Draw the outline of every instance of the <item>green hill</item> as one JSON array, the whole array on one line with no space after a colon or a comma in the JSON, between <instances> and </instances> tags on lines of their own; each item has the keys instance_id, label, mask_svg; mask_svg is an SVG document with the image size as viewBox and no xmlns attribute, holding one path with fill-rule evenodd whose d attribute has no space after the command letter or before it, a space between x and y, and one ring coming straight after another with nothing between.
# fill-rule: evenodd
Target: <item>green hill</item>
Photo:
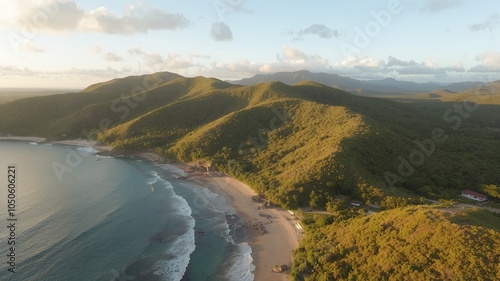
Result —
<instances>
[{"instance_id":1,"label":"green hill","mask_svg":"<svg viewBox=\"0 0 500 281\"><path fill-rule=\"evenodd\" d=\"M185 161L204 161L219 169L248 183L258 191L267 195L273 200L289 208L312 205L322 208L340 195L378 204L385 195L425 196L433 198L454 198L462 188L481 190L484 185L500 186L500 148L499 144L500 108L493 104L484 104L475 109L466 118L453 111L453 104L446 102L395 102L384 99L355 96L340 90L312 82L301 82L291 85L275 82L246 86L233 85L216 79L203 77L185 78L175 74L166 72L123 78L93 85L78 93L23 99L0 106L0 133L18 135L37 135L53 139L74 138L96 138L120 150L154 150L170 158ZM426 155L419 144L424 143L428 145L431 140L432 153ZM433 138L434 130L439 130L444 141L438 143Z\"/></svg>"},{"instance_id":2,"label":"green hill","mask_svg":"<svg viewBox=\"0 0 500 281\"><path fill-rule=\"evenodd\" d=\"M401 209L391 210L372 215L355 218L347 221L335 222L330 225L312 230L313 234L302 240L295 254L293 273L295 280L498 280L500 276L500 254L498 250L500 246L499 218L488 211L471 210L453 214L427 207L408 207ZM462 222L479 215L483 221L489 220L496 223L496 229L468 224Z\"/></svg>"},{"instance_id":3,"label":"green hill","mask_svg":"<svg viewBox=\"0 0 500 281\"><path fill-rule=\"evenodd\" d=\"M500 197L500 105L493 97L500 96L500 90L494 83L461 93L442 91L415 99L387 99L356 96L340 90L313 82L300 82L292 85L276 82L245 86L234 85L212 78L188 78L166 72L118 79L90 86L81 92L23 99L0 105L0 134L39 136L55 139L90 138L113 146L117 152L154 151L172 160L200 161L241 180L283 207L293 209L308 206L329 210L335 214L333 225L328 225L332 218L318 218L319 223L308 226L306 236L295 254L294 277L299 280L467 280L483 275L485 280L493 280L498 260L498 217L478 211L450 215L437 210L421 207L402 207L425 202L418 197L455 199L464 188L485 192L493 199ZM360 200L367 204L378 204L384 209L395 209L374 215L360 217L358 212L348 208L350 199ZM477 105L469 102L471 98L483 97Z\"/></svg>"}]
</instances>

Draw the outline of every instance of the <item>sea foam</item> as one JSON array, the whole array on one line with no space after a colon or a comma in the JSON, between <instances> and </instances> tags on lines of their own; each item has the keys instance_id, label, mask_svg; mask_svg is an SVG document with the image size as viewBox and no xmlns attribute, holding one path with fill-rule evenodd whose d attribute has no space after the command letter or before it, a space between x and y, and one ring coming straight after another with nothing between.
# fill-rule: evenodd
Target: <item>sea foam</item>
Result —
<instances>
[{"instance_id":1,"label":"sea foam","mask_svg":"<svg viewBox=\"0 0 500 281\"><path fill-rule=\"evenodd\" d=\"M185 273L190 261L190 255L195 249L195 233L194 229L195 225L195 219L191 216L192 212L186 200L182 197L177 195L173 190L171 183L161 178L156 171L151 171L149 175L153 176L147 180L150 185L157 183L174 192L169 203L173 204L174 214L178 216L183 217L187 226L187 231L180 236L176 237L164 254L169 257L174 257L167 260L160 260L155 263L155 274L160 276L165 281L180 281Z\"/></svg>"},{"instance_id":2,"label":"sea foam","mask_svg":"<svg viewBox=\"0 0 500 281\"><path fill-rule=\"evenodd\" d=\"M252 273L256 268L253 263L253 259L251 255L252 251L251 247L246 243L238 243L234 248L230 256L227 261L224 265L226 269L224 276L227 280L252 281L254 280L254 274Z\"/></svg>"}]
</instances>

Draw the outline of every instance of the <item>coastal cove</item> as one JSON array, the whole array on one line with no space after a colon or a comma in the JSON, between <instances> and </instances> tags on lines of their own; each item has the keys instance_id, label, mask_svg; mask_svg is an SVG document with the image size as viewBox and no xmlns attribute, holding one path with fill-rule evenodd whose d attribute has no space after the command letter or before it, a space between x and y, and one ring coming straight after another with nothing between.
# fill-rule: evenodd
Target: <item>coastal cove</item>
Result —
<instances>
[{"instance_id":1,"label":"coastal cove","mask_svg":"<svg viewBox=\"0 0 500 281\"><path fill-rule=\"evenodd\" d=\"M147 152L115 156L110 147L96 145L92 142L84 140L73 140L54 142L48 142L43 138L3 137L0 141L15 142L21 142L33 145L43 145L67 147L71 149L83 149L90 152L98 165L111 154L114 159L122 159L136 163L145 164L151 163L158 168L150 173L155 179L150 178L148 183L154 186L163 180L173 185L176 196L184 198L190 209L190 217L194 218L194 245L201 248L211 245L210 233L219 231L220 236L232 239L232 250L226 248L223 261L219 261L218 270L213 280L289 280L288 273L281 274L270 272L275 265L286 265L290 268L292 261L292 250L298 246L299 235L294 226L295 220L287 211L277 208L263 208L251 198L257 194L247 185L225 175L217 173L201 173L193 169L190 164L180 163L165 163L164 159L155 153ZM193 251L183 279L177 277L165 280L204 280L201 273L197 276L197 272L209 272L209 269L199 268L193 268L193 264L199 264L200 260L213 257L201 251ZM203 216L207 210L212 210L216 213L222 213L225 220L226 230L219 225L220 221L215 222ZM134 266L141 266L140 262L127 267L127 273L135 271ZM152 238L160 240L164 238L160 236ZM111 274L119 273L118 269Z\"/></svg>"}]
</instances>

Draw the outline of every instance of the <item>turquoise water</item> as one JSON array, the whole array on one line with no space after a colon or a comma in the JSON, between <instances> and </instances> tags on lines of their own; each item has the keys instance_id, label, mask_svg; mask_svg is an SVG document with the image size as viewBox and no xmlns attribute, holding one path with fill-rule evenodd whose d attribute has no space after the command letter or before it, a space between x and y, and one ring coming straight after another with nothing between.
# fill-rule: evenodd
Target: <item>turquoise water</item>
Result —
<instances>
[{"instance_id":1,"label":"turquoise water","mask_svg":"<svg viewBox=\"0 0 500 281\"><path fill-rule=\"evenodd\" d=\"M25 281L36 280L52 281L85 280L174 280L178 281L217 280L253 280L250 247L243 241L245 237L233 235L240 224L232 208L228 206L223 196L210 192L208 189L175 179L183 172L170 165L157 165L139 160L96 156L93 149L0 140L0 202L7 202L7 166L14 163L17 172L16 203L16 274L9 273L6 254L1 254L0 279ZM0 231L0 251L8 254L8 234L5 226ZM7 208L5 204L0 204L0 223L7 225Z\"/></svg>"}]
</instances>

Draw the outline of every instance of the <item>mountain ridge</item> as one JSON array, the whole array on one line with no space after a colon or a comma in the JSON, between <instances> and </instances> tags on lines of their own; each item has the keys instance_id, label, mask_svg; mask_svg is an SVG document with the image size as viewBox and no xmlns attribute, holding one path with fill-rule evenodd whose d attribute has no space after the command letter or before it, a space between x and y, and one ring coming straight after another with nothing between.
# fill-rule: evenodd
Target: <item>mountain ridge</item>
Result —
<instances>
[{"instance_id":1,"label":"mountain ridge","mask_svg":"<svg viewBox=\"0 0 500 281\"><path fill-rule=\"evenodd\" d=\"M340 89L351 93L358 94L381 96L395 93L399 94L404 93L408 94L413 93L430 92L441 89L449 89L455 91L462 91L485 84L481 82L466 82L446 84L441 84L432 82L424 83L419 83L407 81L400 81L393 78L386 78L379 80L359 80L334 74L324 73L315 73L305 70L291 72L279 72L272 74L257 74L252 77L239 80L233 80L227 82L243 85L249 85L272 81L280 81L289 85L302 81L314 81L322 84Z\"/></svg>"},{"instance_id":2,"label":"mountain ridge","mask_svg":"<svg viewBox=\"0 0 500 281\"><path fill-rule=\"evenodd\" d=\"M266 194L274 201L289 207L310 205L312 190L324 198L314 203L321 208L337 194L344 194L366 201L380 200L359 188L366 183L374 190L383 190L387 195L393 192L385 185L384 172L398 170L398 155L408 155L414 148L414 139L425 139L434 128L448 126L441 113L447 110L446 102L418 105L414 102L394 102L386 99L359 96L312 81L303 81L290 85L277 81L245 86L234 85L214 78L197 77L187 78L167 72L117 79L92 85L79 93L21 100L0 106L0 134L37 135L55 139L86 137L95 138L120 150L154 150L170 158L186 161L212 161L213 166L249 183L258 191ZM484 184L497 184L500 180L492 170L496 166L497 156L486 156L474 169L476 176L468 179L453 173L453 169L442 167L451 160L443 157L441 150L450 151L459 149L462 138L472 138L475 126L479 126L483 141L475 140L472 146L484 155L499 148L493 145L495 136L489 128L498 126L500 119L499 108L493 107L476 112L460 132L449 131L450 138L459 142L438 151L424 167L399 183L399 187L419 195L452 197L466 184L477 190ZM455 169L466 169L465 162L454 165ZM433 170L434 178L421 176ZM444 93L460 98L460 93ZM462 181L453 181L451 175ZM32 109L23 112L27 106ZM480 178L481 172L487 175Z\"/></svg>"}]
</instances>

